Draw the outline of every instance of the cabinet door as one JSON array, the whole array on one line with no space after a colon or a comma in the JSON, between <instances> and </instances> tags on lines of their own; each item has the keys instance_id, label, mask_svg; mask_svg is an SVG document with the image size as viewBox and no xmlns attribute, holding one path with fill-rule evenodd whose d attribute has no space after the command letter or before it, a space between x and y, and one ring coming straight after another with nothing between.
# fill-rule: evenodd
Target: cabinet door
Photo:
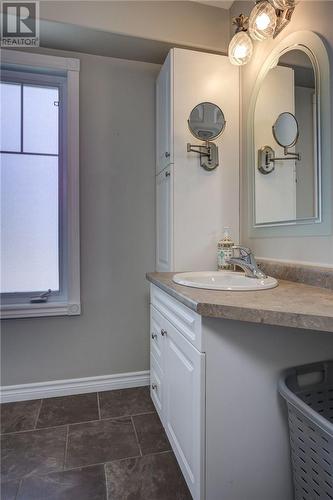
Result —
<instances>
[{"instance_id":1,"label":"cabinet door","mask_svg":"<svg viewBox=\"0 0 333 500\"><path fill-rule=\"evenodd\" d=\"M164 380L164 425L171 444L194 500L202 500L204 496L205 428L204 385L205 375L205 354L199 352L166 320L166 329L164 352L165 361Z\"/></svg>"},{"instance_id":2,"label":"cabinet door","mask_svg":"<svg viewBox=\"0 0 333 500\"><path fill-rule=\"evenodd\" d=\"M170 165L156 177L156 271L172 271L173 261L173 194L173 165Z\"/></svg>"},{"instance_id":3,"label":"cabinet door","mask_svg":"<svg viewBox=\"0 0 333 500\"><path fill-rule=\"evenodd\" d=\"M157 174L173 162L173 142L172 137L173 133L172 128L172 119L171 121L172 110L172 52L170 52L161 70L156 82L156 162Z\"/></svg>"},{"instance_id":4,"label":"cabinet door","mask_svg":"<svg viewBox=\"0 0 333 500\"><path fill-rule=\"evenodd\" d=\"M163 374L159 366L156 362L153 356L151 354L150 363L150 390L151 398L153 402L157 412L163 424L164 418L163 409L164 411L163 397L164 383Z\"/></svg>"}]
</instances>

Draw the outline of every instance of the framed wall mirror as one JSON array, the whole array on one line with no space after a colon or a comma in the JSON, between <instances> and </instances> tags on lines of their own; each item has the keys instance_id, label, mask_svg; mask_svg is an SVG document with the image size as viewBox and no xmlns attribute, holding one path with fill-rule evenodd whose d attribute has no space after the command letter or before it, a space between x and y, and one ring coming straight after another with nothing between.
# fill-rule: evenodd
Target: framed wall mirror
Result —
<instances>
[{"instance_id":1,"label":"framed wall mirror","mask_svg":"<svg viewBox=\"0 0 333 500\"><path fill-rule=\"evenodd\" d=\"M253 92L249 107L247 141L247 171L250 233L257 235L269 235L324 234L330 225L331 215L332 179L330 138L331 134L330 93L330 75L328 55L325 46L317 34L303 31L291 34L278 44L266 60L259 73Z\"/></svg>"},{"instance_id":2,"label":"framed wall mirror","mask_svg":"<svg viewBox=\"0 0 333 500\"><path fill-rule=\"evenodd\" d=\"M270 68L260 87L254 112L254 145L257 152L257 164L255 170L255 224L289 223L308 220L312 222L318 219L320 214L320 159L317 145L320 132L320 122L318 118L318 101L317 76L310 52L303 48L291 48L281 54L274 67Z\"/></svg>"}]
</instances>

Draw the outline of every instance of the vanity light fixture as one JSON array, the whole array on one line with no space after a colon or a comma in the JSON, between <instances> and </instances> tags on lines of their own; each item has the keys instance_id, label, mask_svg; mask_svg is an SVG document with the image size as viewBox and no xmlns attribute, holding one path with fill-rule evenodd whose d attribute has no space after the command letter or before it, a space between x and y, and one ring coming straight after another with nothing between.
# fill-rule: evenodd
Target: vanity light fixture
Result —
<instances>
[{"instance_id":1,"label":"vanity light fixture","mask_svg":"<svg viewBox=\"0 0 333 500\"><path fill-rule=\"evenodd\" d=\"M232 21L236 28L235 34L230 42L229 46L228 51L229 58L231 63L235 65L243 65L248 62L252 55L253 49L253 45L250 37L247 32L248 22L248 18L241 13L238 17L234 17Z\"/></svg>"},{"instance_id":2,"label":"vanity light fixture","mask_svg":"<svg viewBox=\"0 0 333 500\"><path fill-rule=\"evenodd\" d=\"M253 49L252 43L250 37L257 41L262 41L271 38L275 38L286 26L290 21L292 15L296 5L296 0L256 0L256 4L252 10L248 19L242 14L233 19L233 24L237 25L236 32L229 45L228 55L231 63L238 65L244 65L250 60Z\"/></svg>"},{"instance_id":3,"label":"vanity light fixture","mask_svg":"<svg viewBox=\"0 0 333 500\"><path fill-rule=\"evenodd\" d=\"M277 17L276 10L270 2L266 0L264 0L256 3L255 7L252 10L249 19L249 31L250 35L254 40L261 41L273 37L277 23Z\"/></svg>"}]
</instances>

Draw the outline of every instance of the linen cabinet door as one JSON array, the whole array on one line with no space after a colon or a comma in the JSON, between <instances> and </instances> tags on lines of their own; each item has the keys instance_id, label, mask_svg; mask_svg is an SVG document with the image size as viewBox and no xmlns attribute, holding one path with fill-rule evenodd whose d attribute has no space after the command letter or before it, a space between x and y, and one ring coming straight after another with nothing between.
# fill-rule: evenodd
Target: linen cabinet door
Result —
<instances>
[{"instance_id":1,"label":"linen cabinet door","mask_svg":"<svg viewBox=\"0 0 333 500\"><path fill-rule=\"evenodd\" d=\"M173 147L172 112L172 60L173 54L171 50L160 72L156 82L156 171L157 174L173 162Z\"/></svg>"},{"instance_id":2,"label":"linen cabinet door","mask_svg":"<svg viewBox=\"0 0 333 500\"><path fill-rule=\"evenodd\" d=\"M172 324L168 322L166 329L164 353L165 359L164 396L164 425L171 444L194 500L203 500L204 496L205 428L205 409L204 405L205 399L204 395L205 385L205 354L201 353L194 348Z\"/></svg>"},{"instance_id":3,"label":"linen cabinet door","mask_svg":"<svg viewBox=\"0 0 333 500\"><path fill-rule=\"evenodd\" d=\"M166 271L172 271L173 261L172 255L173 251L173 165L170 165L167 169L160 173L156 178L156 270L161 272Z\"/></svg>"}]
</instances>

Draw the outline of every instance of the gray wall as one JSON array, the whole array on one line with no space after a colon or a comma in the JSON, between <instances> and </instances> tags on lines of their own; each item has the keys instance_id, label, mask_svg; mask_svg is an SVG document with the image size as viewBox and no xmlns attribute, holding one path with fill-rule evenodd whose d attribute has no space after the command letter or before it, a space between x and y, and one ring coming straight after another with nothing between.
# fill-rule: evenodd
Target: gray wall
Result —
<instances>
[{"instance_id":1,"label":"gray wall","mask_svg":"<svg viewBox=\"0 0 333 500\"><path fill-rule=\"evenodd\" d=\"M132 1L70 1L61 1L49 0L40 2L40 18L46 20L61 23L66 23L99 31L109 32L157 41L170 42L176 46L182 45L191 47L220 51L227 51L229 40L229 11L219 8L188 1L164 1L156 0L142 1L138 0Z\"/></svg>"},{"instance_id":2,"label":"gray wall","mask_svg":"<svg viewBox=\"0 0 333 500\"><path fill-rule=\"evenodd\" d=\"M155 128L154 121L154 82L159 69L157 65L89 55L42 50L46 53L79 58L81 62L80 85L80 182L81 272L82 316L12 320L2 321L2 384L7 385L145 370L149 368L148 357L148 287L145 280L145 272L155 268L154 245L154 167Z\"/></svg>"},{"instance_id":3,"label":"gray wall","mask_svg":"<svg viewBox=\"0 0 333 500\"><path fill-rule=\"evenodd\" d=\"M80 91L80 146L81 258L81 284L82 316L69 317L8 320L2 323L2 384L7 385L145 370L149 368L148 329L148 288L145 281L145 272L155 268L155 239L154 164L155 152L154 81L159 70L158 65L40 48L40 52L81 58ZM71 48L70 40L64 38L65 23L77 28L87 28L100 34L86 39L87 33L81 33L80 50L93 50L89 43L105 45L102 32L114 33L219 51L226 51L229 37L229 11L185 1L112 2L78 1L52 1L41 1L41 18L58 24L59 30L52 34L56 46Z\"/></svg>"},{"instance_id":4,"label":"gray wall","mask_svg":"<svg viewBox=\"0 0 333 500\"><path fill-rule=\"evenodd\" d=\"M254 44L255 48L251 62L242 68L241 73L242 101L241 105L242 113L242 131L243 141L246 136L247 112L253 87L259 71L267 56L279 41L283 37L294 31L307 30L315 32L321 36L325 43L329 54L331 64L333 64L333 32L331 24L333 13L333 1L301 1L297 5L290 24L277 39ZM242 199L241 214L241 242L253 248L258 257L282 259L294 261L298 261L333 266L333 235L310 237L274 237L250 238L248 231L247 212L248 202L247 198L248 192L248 186L244 181L246 166L246 152L243 147L242 156L242 174L243 182L241 188ZM241 11L245 14L251 10L252 6L251 2L234 2L231 11L231 15L238 15ZM326 104L330 107L332 116L332 102ZM333 70L331 65L331 74Z\"/></svg>"}]
</instances>

